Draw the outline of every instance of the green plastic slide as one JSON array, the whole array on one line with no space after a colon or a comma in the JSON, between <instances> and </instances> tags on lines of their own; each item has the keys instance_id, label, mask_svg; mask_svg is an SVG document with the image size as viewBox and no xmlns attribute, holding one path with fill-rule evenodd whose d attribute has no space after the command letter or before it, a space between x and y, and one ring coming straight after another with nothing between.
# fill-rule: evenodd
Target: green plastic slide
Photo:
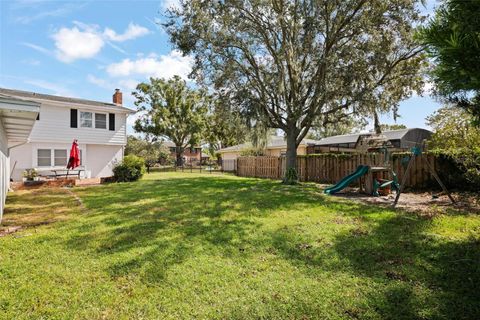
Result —
<instances>
[{"instance_id":1,"label":"green plastic slide","mask_svg":"<svg viewBox=\"0 0 480 320\"><path fill-rule=\"evenodd\" d=\"M361 177L367 173L369 168L368 166L361 165L357 167L357 168L354 172L349 175L348 175L342 179L334 185L325 189L323 193L330 194L334 194L342 190L348 186L353 182Z\"/></svg>"}]
</instances>

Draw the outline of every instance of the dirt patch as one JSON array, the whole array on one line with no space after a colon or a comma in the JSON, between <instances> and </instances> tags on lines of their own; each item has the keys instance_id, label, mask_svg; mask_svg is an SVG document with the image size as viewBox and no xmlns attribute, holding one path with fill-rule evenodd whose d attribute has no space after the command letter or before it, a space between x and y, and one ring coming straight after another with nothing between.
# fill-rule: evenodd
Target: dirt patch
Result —
<instances>
[{"instance_id":1,"label":"dirt patch","mask_svg":"<svg viewBox=\"0 0 480 320\"><path fill-rule=\"evenodd\" d=\"M469 213L480 214L480 194L476 193L460 192L453 192L452 195L456 202L453 205L447 195L439 192L403 192L396 207L407 211L432 216L441 213ZM359 193L357 188L349 188L344 192L333 195L336 197L351 199L365 203L380 205L386 207L392 207L396 194L392 193L386 196L375 197Z\"/></svg>"},{"instance_id":2,"label":"dirt patch","mask_svg":"<svg viewBox=\"0 0 480 320\"><path fill-rule=\"evenodd\" d=\"M69 186L70 187L75 185L75 179L73 178L71 179L46 180L42 180L28 183L18 182L13 182L11 183L11 187L14 191L23 190L28 190L48 188L56 188Z\"/></svg>"},{"instance_id":3,"label":"dirt patch","mask_svg":"<svg viewBox=\"0 0 480 320\"><path fill-rule=\"evenodd\" d=\"M0 229L0 237L3 237L21 230L24 227L20 226L10 226L4 229Z\"/></svg>"}]
</instances>

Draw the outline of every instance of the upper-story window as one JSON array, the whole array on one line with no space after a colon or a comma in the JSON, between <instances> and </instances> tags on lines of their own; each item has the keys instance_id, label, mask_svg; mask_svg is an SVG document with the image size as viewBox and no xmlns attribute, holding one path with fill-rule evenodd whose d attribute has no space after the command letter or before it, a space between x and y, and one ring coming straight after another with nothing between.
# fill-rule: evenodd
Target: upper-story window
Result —
<instances>
[{"instance_id":1,"label":"upper-story window","mask_svg":"<svg viewBox=\"0 0 480 320\"><path fill-rule=\"evenodd\" d=\"M108 128L107 127L107 115L102 113L95 113L95 128L104 129Z\"/></svg>"},{"instance_id":2,"label":"upper-story window","mask_svg":"<svg viewBox=\"0 0 480 320\"><path fill-rule=\"evenodd\" d=\"M80 114L80 127L91 128L93 127L92 116L92 112L85 112L81 111Z\"/></svg>"}]
</instances>

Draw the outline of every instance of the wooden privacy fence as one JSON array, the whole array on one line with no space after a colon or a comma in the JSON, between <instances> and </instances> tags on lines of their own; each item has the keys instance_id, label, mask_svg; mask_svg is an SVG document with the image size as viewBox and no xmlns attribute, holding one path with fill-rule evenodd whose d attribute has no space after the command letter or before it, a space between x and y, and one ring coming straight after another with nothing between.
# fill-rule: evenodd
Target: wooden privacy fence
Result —
<instances>
[{"instance_id":1,"label":"wooden privacy fence","mask_svg":"<svg viewBox=\"0 0 480 320\"><path fill-rule=\"evenodd\" d=\"M319 154L317 155L297 156L297 170L300 181L304 181L324 183L335 183L347 175L355 171L359 165L384 166L384 154ZM276 179L282 179L285 172L285 157L257 156L248 156L237 158L237 175L244 177L252 177ZM438 160L432 155L423 154L420 156L416 157L406 181L406 187L426 187L433 179L428 169L427 164L422 160L426 157L437 171L438 169ZM393 154L389 161L392 164L392 168L400 182L405 172L407 162L404 158L408 154Z\"/></svg>"}]
</instances>

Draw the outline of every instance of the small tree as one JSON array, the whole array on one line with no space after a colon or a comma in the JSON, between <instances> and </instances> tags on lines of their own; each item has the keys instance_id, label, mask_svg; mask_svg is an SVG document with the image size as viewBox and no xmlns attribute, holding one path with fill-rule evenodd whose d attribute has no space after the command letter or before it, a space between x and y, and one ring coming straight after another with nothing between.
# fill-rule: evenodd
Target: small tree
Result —
<instances>
[{"instance_id":1,"label":"small tree","mask_svg":"<svg viewBox=\"0 0 480 320\"><path fill-rule=\"evenodd\" d=\"M161 142L157 141L152 142L148 139L144 139L133 136L127 136L127 144L125 150L125 155L134 155L142 157L145 161L146 168L148 173L150 172L150 168L163 161L170 155L168 148Z\"/></svg>"},{"instance_id":2,"label":"small tree","mask_svg":"<svg viewBox=\"0 0 480 320\"><path fill-rule=\"evenodd\" d=\"M142 114L135 124L134 129L138 132L142 132L153 136L157 138L164 137L175 143L177 165L183 165L183 152L187 146L194 146L200 142L201 137L205 130L206 126L209 97L202 91L189 88L184 80L177 76L169 80L150 78L150 83L143 83L139 84L133 94L136 99L135 105Z\"/></svg>"},{"instance_id":3,"label":"small tree","mask_svg":"<svg viewBox=\"0 0 480 320\"><path fill-rule=\"evenodd\" d=\"M455 106L444 106L427 118L427 124L432 127L434 133L429 143L429 147L432 151L440 153L451 158L465 170L465 177L472 183L480 184L480 128L473 126L472 121L473 116L468 113L463 109Z\"/></svg>"}]
</instances>

